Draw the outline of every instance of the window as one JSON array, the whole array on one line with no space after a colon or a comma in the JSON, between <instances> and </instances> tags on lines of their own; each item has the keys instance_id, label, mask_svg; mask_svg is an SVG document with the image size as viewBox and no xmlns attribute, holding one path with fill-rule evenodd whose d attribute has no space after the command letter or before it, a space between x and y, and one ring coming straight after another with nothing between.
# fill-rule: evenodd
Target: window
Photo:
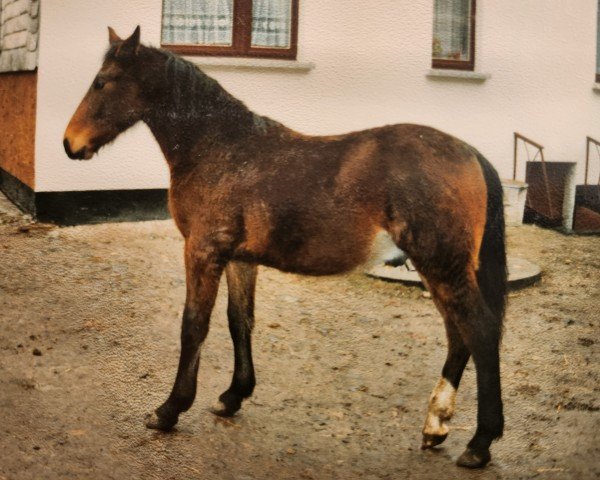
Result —
<instances>
[{"instance_id":1,"label":"window","mask_svg":"<svg viewBox=\"0 0 600 480\"><path fill-rule=\"evenodd\" d=\"M189 55L209 55L295 59L297 50L298 0L163 0L162 29L161 46L177 53Z\"/></svg>"},{"instance_id":2,"label":"window","mask_svg":"<svg viewBox=\"0 0 600 480\"><path fill-rule=\"evenodd\" d=\"M434 5L433 37L432 46L432 67L437 68L473 70L475 59L475 6L476 0L435 0Z\"/></svg>"}]
</instances>

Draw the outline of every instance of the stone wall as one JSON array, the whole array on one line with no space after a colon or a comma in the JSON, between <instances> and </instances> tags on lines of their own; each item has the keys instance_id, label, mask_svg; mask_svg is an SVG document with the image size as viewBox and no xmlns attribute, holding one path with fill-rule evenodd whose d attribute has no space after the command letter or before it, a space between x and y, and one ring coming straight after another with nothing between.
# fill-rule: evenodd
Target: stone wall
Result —
<instances>
[{"instance_id":1,"label":"stone wall","mask_svg":"<svg viewBox=\"0 0 600 480\"><path fill-rule=\"evenodd\" d=\"M37 69L40 8L40 0L1 0L0 15L0 72L28 71Z\"/></svg>"}]
</instances>

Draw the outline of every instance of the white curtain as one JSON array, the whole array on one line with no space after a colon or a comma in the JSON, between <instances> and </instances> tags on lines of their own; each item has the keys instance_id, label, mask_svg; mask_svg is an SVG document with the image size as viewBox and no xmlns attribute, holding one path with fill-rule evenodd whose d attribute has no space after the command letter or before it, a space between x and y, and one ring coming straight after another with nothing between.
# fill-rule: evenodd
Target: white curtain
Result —
<instances>
[{"instance_id":1,"label":"white curtain","mask_svg":"<svg viewBox=\"0 0 600 480\"><path fill-rule=\"evenodd\" d=\"M471 0L435 0L434 20L433 53L434 58L444 59L467 60L470 55L469 51Z\"/></svg>"},{"instance_id":2,"label":"white curtain","mask_svg":"<svg viewBox=\"0 0 600 480\"><path fill-rule=\"evenodd\" d=\"M233 17L233 0L163 0L162 43L169 44L228 45L232 45Z\"/></svg>"},{"instance_id":3,"label":"white curtain","mask_svg":"<svg viewBox=\"0 0 600 480\"><path fill-rule=\"evenodd\" d=\"M291 39L291 0L253 0L252 28L252 36L251 45L257 47L286 48L290 47Z\"/></svg>"}]
</instances>

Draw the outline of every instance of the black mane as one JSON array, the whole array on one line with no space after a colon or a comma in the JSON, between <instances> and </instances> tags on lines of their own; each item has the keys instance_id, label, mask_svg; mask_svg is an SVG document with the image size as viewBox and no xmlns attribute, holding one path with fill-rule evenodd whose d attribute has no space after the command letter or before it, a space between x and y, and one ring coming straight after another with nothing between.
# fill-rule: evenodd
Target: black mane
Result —
<instances>
[{"instance_id":1,"label":"black mane","mask_svg":"<svg viewBox=\"0 0 600 480\"><path fill-rule=\"evenodd\" d=\"M266 131L270 125L280 125L271 119L252 113L244 103L227 92L217 81L200 70L195 64L165 50L151 47L141 46L137 55L133 58L128 54L118 55L116 46L111 46L104 59L116 61L125 70L134 69L133 73L142 88L143 93L151 105L149 118L145 119L148 124L167 123L180 126L179 131L192 126L196 132L212 136L235 138L248 133L256 134Z\"/></svg>"},{"instance_id":2,"label":"black mane","mask_svg":"<svg viewBox=\"0 0 600 480\"><path fill-rule=\"evenodd\" d=\"M170 87L170 99L174 108L180 114L186 116L196 116L208 107L217 108L237 117L244 116L251 113L243 103L231 95L214 79L203 72L194 64L178 56L163 50L153 49L165 58L164 65L164 80Z\"/></svg>"}]
</instances>

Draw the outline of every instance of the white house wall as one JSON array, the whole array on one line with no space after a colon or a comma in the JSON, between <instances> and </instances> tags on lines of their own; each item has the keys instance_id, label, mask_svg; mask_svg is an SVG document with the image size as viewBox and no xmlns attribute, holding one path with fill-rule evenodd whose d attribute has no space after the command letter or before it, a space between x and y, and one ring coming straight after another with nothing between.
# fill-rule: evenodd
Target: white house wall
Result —
<instances>
[{"instance_id":1,"label":"white house wall","mask_svg":"<svg viewBox=\"0 0 600 480\"><path fill-rule=\"evenodd\" d=\"M597 0L477 0L476 71L491 75L484 83L453 79L433 79L425 76L430 68L433 0L332 1L322 0L300 0L299 61L314 62L315 68L308 72L292 70L204 68L230 91L255 110L307 134L333 134L391 123L416 122L431 125L465 139L490 159L504 177L512 176L512 132L518 131L545 145L547 159L579 161L578 178L582 178L586 135L600 137L600 93L593 90L596 56ZM145 126L139 125L104 149L90 162L78 162L67 159L61 144L65 126L98 69L107 43L107 25L112 25L121 36L129 35L137 24L141 25L143 43L160 44L161 1L154 0L102 0L48 0L43 6L41 19L36 150L36 191L160 188L168 186L168 172L159 149ZM595 165L591 173L597 177L599 168Z\"/></svg>"}]
</instances>

